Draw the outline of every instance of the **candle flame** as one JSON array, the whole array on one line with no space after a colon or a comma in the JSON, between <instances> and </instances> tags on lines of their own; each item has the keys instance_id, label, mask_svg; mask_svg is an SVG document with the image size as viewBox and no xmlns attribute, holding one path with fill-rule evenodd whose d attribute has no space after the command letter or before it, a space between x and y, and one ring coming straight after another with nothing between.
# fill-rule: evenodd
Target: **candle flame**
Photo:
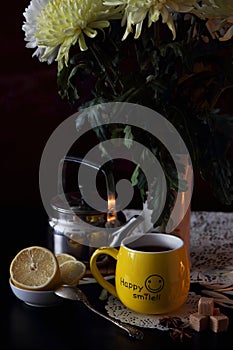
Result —
<instances>
[{"instance_id":1,"label":"candle flame","mask_svg":"<svg viewBox=\"0 0 233 350\"><path fill-rule=\"evenodd\" d=\"M108 210L107 217L107 221L109 224L113 223L111 224L115 223L116 219L117 219L116 204L115 196L112 194L113 195L109 195L108 200Z\"/></svg>"}]
</instances>

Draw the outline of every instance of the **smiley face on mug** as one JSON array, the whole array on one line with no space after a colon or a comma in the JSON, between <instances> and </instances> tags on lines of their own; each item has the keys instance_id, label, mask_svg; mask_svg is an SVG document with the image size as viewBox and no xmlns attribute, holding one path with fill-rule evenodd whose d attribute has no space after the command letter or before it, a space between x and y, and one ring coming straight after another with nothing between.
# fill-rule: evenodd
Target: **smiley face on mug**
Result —
<instances>
[{"instance_id":1,"label":"smiley face on mug","mask_svg":"<svg viewBox=\"0 0 233 350\"><path fill-rule=\"evenodd\" d=\"M162 276L158 274L156 274L148 276L146 280L145 281L145 286L148 291L153 293L157 293L161 291L163 289L164 285L164 280Z\"/></svg>"}]
</instances>

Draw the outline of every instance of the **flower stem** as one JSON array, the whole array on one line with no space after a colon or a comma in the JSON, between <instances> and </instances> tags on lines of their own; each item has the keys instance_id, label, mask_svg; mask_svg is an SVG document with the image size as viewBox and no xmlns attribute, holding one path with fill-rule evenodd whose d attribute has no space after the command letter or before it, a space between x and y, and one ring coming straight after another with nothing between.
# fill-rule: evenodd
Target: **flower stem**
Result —
<instances>
[{"instance_id":1,"label":"flower stem","mask_svg":"<svg viewBox=\"0 0 233 350\"><path fill-rule=\"evenodd\" d=\"M98 51L94 45L90 45L90 49L95 59L101 70L106 76L106 80L109 84L112 90L114 95L117 96L117 92L115 88L114 84L111 79L107 69L103 63L103 59L102 62L98 54Z\"/></svg>"}]
</instances>

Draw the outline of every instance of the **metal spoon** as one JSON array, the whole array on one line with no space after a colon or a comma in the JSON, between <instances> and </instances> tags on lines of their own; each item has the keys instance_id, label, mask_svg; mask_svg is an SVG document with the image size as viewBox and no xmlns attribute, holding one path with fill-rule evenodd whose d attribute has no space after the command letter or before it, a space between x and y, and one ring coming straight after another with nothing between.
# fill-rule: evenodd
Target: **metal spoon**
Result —
<instances>
[{"instance_id":1,"label":"metal spoon","mask_svg":"<svg viewBox=\"0 0 233 350\"><path fill-rule=\"evenodd\" d=\"M59 296L66 299L81 301L84 304L91 310L97 314L108 320L114 324L121 328L127 332L129 336L138 339L143 339L144 335L143 332L132 326L128 324L126 324L118 320L116 320L104 314L97 310L91 305L83 291L77 287L73 286L66 285L62 285L55 290L54 293Z\"/></svg>"}]
</instances>

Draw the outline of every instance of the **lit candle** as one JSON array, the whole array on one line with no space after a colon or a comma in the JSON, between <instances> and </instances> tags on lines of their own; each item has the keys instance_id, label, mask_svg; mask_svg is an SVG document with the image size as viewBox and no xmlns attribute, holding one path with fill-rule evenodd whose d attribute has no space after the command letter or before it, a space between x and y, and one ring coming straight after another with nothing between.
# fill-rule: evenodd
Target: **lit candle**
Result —
<instances>
[{"instance_id":1,"label":"lit candle","mask_svg":"<svg viewBox=\"0 0 233 350\"><path fill-rule=\"evenodd\" d=\"M116 204L115 195L112 193L111 192L108 196L108 204L107 221L107 227L116 227L117 225L117 219Z\"/></svg>"}]
</instances>

